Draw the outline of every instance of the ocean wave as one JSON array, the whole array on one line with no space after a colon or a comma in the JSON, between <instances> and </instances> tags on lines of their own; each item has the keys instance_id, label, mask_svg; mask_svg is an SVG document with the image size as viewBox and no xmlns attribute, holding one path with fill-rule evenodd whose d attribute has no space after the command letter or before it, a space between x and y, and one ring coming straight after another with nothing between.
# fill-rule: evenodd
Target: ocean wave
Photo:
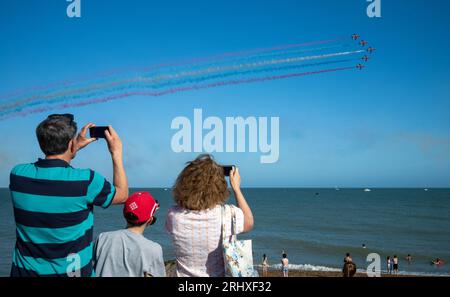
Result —
<instances>
[{"instance_id":1,"label":"ocean wave","mask_svg":"<svg viewBox=\"0 0 450 297\"><path fill-rule=\"evenodd\" d=\"M289 270L302 271L309 271L332 272L338 272L342 271L342 268L324 266L308 264L289 264ZM406 276L410 275L419 276L439 276L446 277L450 276L450 274L446 273L428 272L423 272L403 271L399 271L397 275L402 275ZM282 266L281 264L275 264L273 265L269 265L269 270L281 270ZM357 269L357 273L366 273L366 269ZM382 270L380 274L387 274L387 270ZM260 269L263 265L255 265Z\"/></svg>"},{"instance_id":2,"label":"ocean wave","mask_svg":"<svg viewBox=\"0 0 450 297\"><path fill-rule=\"evenodd\" d=\"M330 267L324 266L320 266L309 264L289 264L289 269L291 270L306 271L315 271L334 272L341 271L341 269L337 268ZM269 265L269 269L277 270L281 270L282 266L280 264ZM258 265L259 268L262 265Z\"/></svg>"}]
</instances>

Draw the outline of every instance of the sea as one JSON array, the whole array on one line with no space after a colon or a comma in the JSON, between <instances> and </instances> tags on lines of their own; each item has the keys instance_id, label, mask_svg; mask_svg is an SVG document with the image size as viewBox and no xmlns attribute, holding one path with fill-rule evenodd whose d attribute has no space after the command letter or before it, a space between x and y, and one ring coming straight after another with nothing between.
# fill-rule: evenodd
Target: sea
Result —
<instances>
[{"instance_id":1,"label":"sea","mask_svg":"<svg viewBox=\"0 0 450 297\"><path fill-rule=\"evenodd\" d=\"M398 255L400 274L429 275L443 275L450 276L450 262L440 266L431 264L432 260L438 258L450 261L450 189L396 188L376 188L372 189L344 188L245 188L243 192L254 214L255 226L251 232L238 236L238 239L252 239L254 264L260 264L262 255L266 254L272 269L280 268L281 255L283 251L287 253L291 269L322 271L339 271L342 267L345 254L350 253L359 271L365 271L368 265L367 256L372 253L379 254L381 261L381 270L386 271L386 257ZM5 188L0 188L0 276L9 276L12 252L15 242L15 224L9 190ZM168 208L174 203L170 188L134 188L131 192L145 190L150 192L162 204L157 213L157 222L146 230L145 236L162 245L165 260L170 260L175 258L171 240L164 230L165 216ZM122 206L112 206L105 210L98 208L94 210L95 216L94 237L102 232L120 229L126 227L122 215ZM414 259L409 263L404 259L409 253ZM234 203L234 197L230 196L228 203Z\"/></svg>"}]
</instances>

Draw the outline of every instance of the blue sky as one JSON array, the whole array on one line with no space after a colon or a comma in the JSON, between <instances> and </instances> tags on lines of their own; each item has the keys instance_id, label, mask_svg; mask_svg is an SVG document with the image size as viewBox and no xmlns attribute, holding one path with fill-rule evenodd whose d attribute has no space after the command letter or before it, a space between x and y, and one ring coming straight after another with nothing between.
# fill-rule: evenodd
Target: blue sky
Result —
<instances>
[{"instance_id":1,"label":"blue sky","mask_svg":"<svg viewBox=\"0 0 450 297\"><path fill-rule=\"evenodd\" d=\"M346 36L358 32L378 49L365 71L352 71L182 93L155 98L135 97L108 103L55 111L74 113L79 126L90 121L99 125L112 124L119 132L124 142L126 167L131 186L170 186L186 161L195 157L195 153L174 153L169 144L174 131L170 129L171 120L177 116L193 117L193 108L202 108L205 116L280 116L280 158L276 164L260 164L258 153L220 153L214 155L219 162L237 164L241 169L244 186L255 186L446 187L450 186L450 74L448 69L450 46L450 3L446 1L404 0L392 1L382 0L382 18L370 19L366 14L367 1L362 0L336 1L326 0L304 1L92 1L82 0L82 18L70 20L65 13L68 3L64 0L0 1L0 94L17 89L127 66L143 66L228 52ZM9 171L15 163L31 162L41 155L33 129L47 114L35 114L26 117L0 121L0 129L3 141L0 150L0 186L8 186ZM79 153L72 165L79 167L92 167L110 178L111 165L105 144L99 141Z\"/></svg>"}]
</instances>

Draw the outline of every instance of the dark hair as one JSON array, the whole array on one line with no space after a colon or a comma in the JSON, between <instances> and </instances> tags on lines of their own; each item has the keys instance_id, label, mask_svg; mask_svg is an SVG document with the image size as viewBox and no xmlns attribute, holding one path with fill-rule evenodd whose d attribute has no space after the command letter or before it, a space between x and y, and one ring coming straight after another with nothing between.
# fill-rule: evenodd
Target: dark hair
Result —
<instances>
[{"instance_id":1,"label":"dark hair","mask_svg":"<svg viewBox=\"0 0 450 297\"><path fill-rule=\"evenodd\" d=\"M346 253L347 258L349 255L350 257L350 253Z\"/></svg>"},{"instance_id":2,"label":"dark hair","mask_svg":"<svg viewBox=\"0 0 450 297\"><path fill-rule=\"evenodd\" d=\"M73 115L66 114L68 115L51 115L39 124L36 129L36 135L41 149L45 155L56 155L61 154L67 151L69 143L75 136L77 131L77 125L75 121L73 121Z\"/></svg>"},{"instance_id":3,"label":"dark hair","mask_svg":"<svg viewBox=\"0 0 450 297\"><path fill-rule=\"evenodd\" d=\"M264 259L267 258L266 254L263 254L263 257Z\"/></svg>"},{"instance_id":4,"label":"dark hair","mask_svg":"<svg viewBox=\"0 0 450 297\"><path fill-rule=\"evenodd\" d=\"M143 225L147 223L146 222L138 223L135 222L139 219L138 218L135 214L129 212L124 215L124 216L128 224L135 227L138 227Z\"/></svg>"},{"instance_id":5,"label":"dark hair","mask_svg":"<svg viewBox=\"0 0 450 297\"><path fill-rule=\"evenodd\" d=\"M283 253L282 256L283 258L287 258L287 254L285 253Z\"/></svg>"}]
</instances>

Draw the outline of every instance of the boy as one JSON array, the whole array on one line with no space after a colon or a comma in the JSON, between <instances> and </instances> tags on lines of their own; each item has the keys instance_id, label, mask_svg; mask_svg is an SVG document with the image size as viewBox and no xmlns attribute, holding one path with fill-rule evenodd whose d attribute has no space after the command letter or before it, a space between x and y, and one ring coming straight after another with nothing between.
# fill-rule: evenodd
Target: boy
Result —
<instances>
[{"instance_id":1,"label":"boy","mask_svg":"<svg viewBox=\"0 0 450 297\"><path fill-rule=\"evenodd\" d=\"M138 192L131 195L126 202L124 206L123 214L127 222L127 228L116 231L101 233L96 241L95 252L96 260L94 268L97 276L132 277L140 277L149 276L162 277L166 276L162 250L160 245L150 240L145 238L143 234L145 229L156 222L156 218L154 215L159 206L158 202L147 192Z\"/></svg>"}]
</instances>

